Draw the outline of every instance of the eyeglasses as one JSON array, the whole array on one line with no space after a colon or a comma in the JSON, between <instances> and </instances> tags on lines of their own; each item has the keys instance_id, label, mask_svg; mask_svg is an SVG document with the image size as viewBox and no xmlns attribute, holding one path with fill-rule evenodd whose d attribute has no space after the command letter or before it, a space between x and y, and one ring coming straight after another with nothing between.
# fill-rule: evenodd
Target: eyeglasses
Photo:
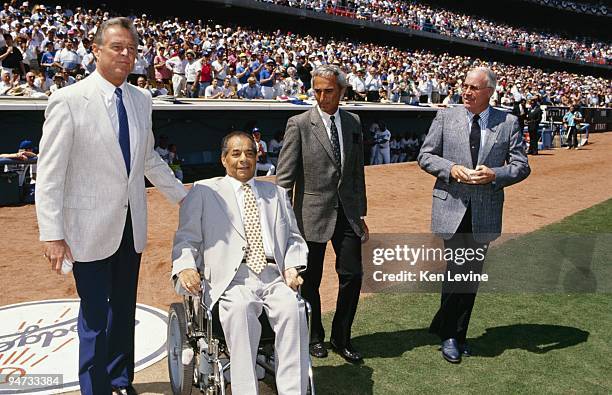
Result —
<instances>
[{"instance_id":1,"label":"eyeglasses","mask_svg":"<svg viewBox=\"0 0 612 395\"><path fill-rule=\"evenodd\" d=\"M488 86L482 87L477 87L473 85L466 84L462 84L462 90L465 92L469 90L476 92L485 89L489 88Z\"/></svg>"}]
</instances>

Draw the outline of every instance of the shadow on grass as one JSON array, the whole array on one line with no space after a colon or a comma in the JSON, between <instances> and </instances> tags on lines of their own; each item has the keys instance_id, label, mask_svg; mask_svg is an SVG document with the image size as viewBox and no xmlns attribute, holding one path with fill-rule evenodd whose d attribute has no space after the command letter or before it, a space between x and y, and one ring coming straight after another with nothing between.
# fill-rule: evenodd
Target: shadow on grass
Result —
<instances>
[{"instance_id":1,"label":"shadow on grass","mask_svg":"<svg viewBox=\"0 0 612 395\"><path fill-rule=\"evenodd\" d=\"M543 354L553 350L557 350L574 346L587 341L590 333L573 327L555 325L537 324L516 324L514 325L487 328L484 334L476 338L467 341L473 346L473 355L484 357L493 357L501 355L504 351L512 349L521 349L538 354Z\"/></svg>"},{"instance_id":2,"label":"shadow on grass","mask_svg":"<svg viewBox=\"0 0 612 395\"><path fill-rule=\"evenodd\" d=\"M577 328L565 326L541 324L517 324L505 326L487 328L484 334L475 338L468 339L468 343L472 346L474 356L493 357L501 355L504 351L512 349L522 349L533 353L542 354L552 350L567 348L587 341L589 333ZM438 337L429 333L427 328L421 328L390 332L378 332L353 338L352 342L357 349L361 351L365 358L396 358L417 347L439 345Z\"/></svg>"},{"instance_id":3,"label":"shadow on grass","mask_svg":"<svg viewBox=\"0 0 612 395\"><path fill-rule=\"evenodd\" d=\"M347 363L339 366L320 366L314 368L315 386L316 393L330 393L329 388L333 388L333 394L362 395L370 395L374 393L373 390L374 383L372 377L373 373L373 369L365 365L352 365Z\"/></svg>"}]
</instances>

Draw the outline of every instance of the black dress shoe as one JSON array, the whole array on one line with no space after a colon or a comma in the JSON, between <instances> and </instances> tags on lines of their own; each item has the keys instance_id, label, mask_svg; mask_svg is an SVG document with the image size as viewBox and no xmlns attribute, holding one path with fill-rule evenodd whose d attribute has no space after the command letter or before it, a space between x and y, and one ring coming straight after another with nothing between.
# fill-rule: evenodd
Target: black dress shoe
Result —
<instances>
[{"instance_id":1,"label":"black dress shoe","mask_svg":"<svg viewBox=\"0 0 612 395\"><path fill-rule=\"evenodd\" d=\"M443 341L441 346L441 350L443 358L447 361L451 363L457 363L461 362L461 353L457 342L455 338L450 338Z\"/></svg>"},{"instance_id":2,"label":"black dress shoe","mask_svg":"<svg viewBox=\"0 0 612 395\"><path fill-rule=\"evenodd\" d=\"M340 346L336 344L334 340L330 340L331 347L334 351L348 362L354 364L359 364L363 362L363 358L361 354L352 347L352 345L348 344L344 346Z\"/></svg>"},{"instance_id":3,"label":"black dress shoe","mask_svg":"<svg viewBox=\"0 0 612 395\"><path fill-rule=\"evenodd\" d=\"M324 358L328 356L328 352L323 342L316 342L318 343L314 343L310 344L309 349L310 355L311 355L317 358Z\"/></svg>"},{"instance_id":4,"label":"black dress shoe","mask_svg":"<svg viewBox=\"0 0 612 395\"><path fill-rule=\"evenodd\" d=\"M130 385L126 387L113 387L112 392L113 395L135 395L139 394L137 392L132 385Z\"/></svg>"},{"instance_id":5,"label":"black dress shoe","mask_svg":"<svg viewBox=\"0 0 612 395\"><path fill-rule=\"evenodd\" d=\"M470 347L467 343L463 343L459 344L459 349L461 353L462 357L468 357L472 356L472 351Z\"/></svg>"}]
</instances>

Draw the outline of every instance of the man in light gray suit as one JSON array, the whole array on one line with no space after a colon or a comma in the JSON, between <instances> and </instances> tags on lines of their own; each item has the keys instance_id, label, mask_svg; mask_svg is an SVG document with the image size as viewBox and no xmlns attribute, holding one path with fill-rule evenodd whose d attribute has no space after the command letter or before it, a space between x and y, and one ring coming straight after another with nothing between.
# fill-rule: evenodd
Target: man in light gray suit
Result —
<instances>
[{"instance_id":1,"label":"man in light gray suit","mask_svg":"<svg viewBox=\"0 0 612 395\"><path fill-rule=\"evenodd\" d=\"M232 132L223 139L221 159L228 175L196 182L181 207L179 227L174 239L172 276L178 293L186 291L196 295L200 293L201 275L204 281L204 300L211 306L219 302L219 317L231 355L231 387L234 394L257 394L258 384L255 369L255 361L261 330L258 318L264 308L275 333L276 383L279 394L306 394L308 379L308 333L303 301L295 291L302 281L297 272L306 268L308 248L300 233L286 192L275 184L254 180L257 160L257 144L251 135L241 132Z\"/></svg>"},{"instance_id":2,"label":"man in light gray suit","mask_svg":"<svg viewBox=\"0 0 612 395\"><path fill-rule=\"evenodd\" d=\"M97 70L83 81L58 91L51 96L46 110L38 164L36 207L41 240L44 244L44 254L55 271L59 272L64 259L73 261L75 282L81 301L78 323L79 347L79 383L84 394L131 393L134 373L134 336L136 297L141 254L145 246L147 234L145 176L173 203L178 203L186 194L184 187L154 150L151 113L152 103L150 93L125 82L133 66L138 43L137 34L130 20L126 18L113 18L103 23L97 30L93 50L97 60Z\"/></svg>"},{"instance_id":3,"label":"man in light gray suit","mask_svg":"<svg viewBox=\"0 0 612 395\"><path fill-rule=\"evenodd\" d=\"M467 249L474 250L475 254L464 262L457 259L447 261L447 273L456 274L481 273L488 244L501 235L504 188L523 180L531 173L523 145L522 131L515 116L489 107L489 100L496 87L496 76L489 68L476 68L469 72L462 87L463 106L438 111L418 156L419 167L437 178L433 191L431 231L443 238L445 247L453 250L456 256ZM477 281L453 282L445 281L442 288L441 305L430 326L430 332L438 334L442 341L442 356L451 363L457 363L470 352L466 344L466 336L478 286Z\"/></svg>"},{"instance_id":4,"label":"man in light gray suit","mask_svg":"<svg viewBox=\"0 0 612 395\"><path fill-rule=\"evenodd\" d=\"M317 357L327 357L327 351L323 343L325 336L321 320L321 308L319 291L327 242L331 240L336 256L336 269L339 279L338 297L331 333L331 345L343 358L352 363L362 362L362 357L351 345L351 328L358 303L362 279L361 242L367 239L368 230L364 220L367 208L363 160L363 142L361 125L358 116L339 109L339 102L347 86L346 76L337 66L325 65L314 70L312 84L317 102L317 107L288 119L283 146L279 156L277 172L277 184L293 192L293 207L299 228L309 245L308 269L304 274L304 284L301 290L304 297L312 306L311 340L310 354Z\"/></svg>"}]
</instances>

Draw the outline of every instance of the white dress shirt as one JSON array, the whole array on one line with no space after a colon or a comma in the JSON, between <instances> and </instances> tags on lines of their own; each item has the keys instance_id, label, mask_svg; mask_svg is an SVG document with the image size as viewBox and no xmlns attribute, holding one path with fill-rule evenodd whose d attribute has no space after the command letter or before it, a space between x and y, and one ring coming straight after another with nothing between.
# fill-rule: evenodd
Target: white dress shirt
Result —
<instances>
[{"instance_id":1,"label":"white dress shirt","mask_svg":"<svg viewBox=\"0 0 612 395\"><path fill-rule=\"evenodd\" d=\"M341 165L343 165L344 161L343 139L341 121L339 112L338 108L334 114L333 113L334 118L334 122L337 128L340 149L341 161ZM330 115L322 111L317 104L317 109L320 116L322 120L328 136L328 137L332 142L331 131L331 122Z\"/></svg>"},{"instance_id":2,"label":"white dress shirt","mask_svg":"<svg viewBox=\"0 0 612 395\"><path fill-rule=\"evenodd\" d=\"M255 197L259 209L263 243L264 245L264 251L267 258L274 258L274 254L272 225L267 222L268 215L265 215L264 211L268 206L263 203L263 199L261 199L255 185L254 178L252 178L245 183L250 185ZM243 182L227 175L225 176L230 183L235 194L239 209L242 221L244 224L244 196L245 192L242 188Z\"/></svg>"},{"instance_id":3,"label":"white dress shirt","mask_svg":"<svg viewBox=\"0 0 612 395\"><path fill-rule=\"evenodd\" d=\"M105 79L96 71L94 71L89 78L94 78L99 86L101 95L111 121L115 135L119 145L119 121L117 112L115 90L117 87ZM135 149L138 136L136 132L136 127L137 125L134 118L136 113L127 87L127 82L118 87L122 89L123 103L126 109L128 119L130 142L130 148L131 162L134 162Z\"/></svg>"}]
</instances>

